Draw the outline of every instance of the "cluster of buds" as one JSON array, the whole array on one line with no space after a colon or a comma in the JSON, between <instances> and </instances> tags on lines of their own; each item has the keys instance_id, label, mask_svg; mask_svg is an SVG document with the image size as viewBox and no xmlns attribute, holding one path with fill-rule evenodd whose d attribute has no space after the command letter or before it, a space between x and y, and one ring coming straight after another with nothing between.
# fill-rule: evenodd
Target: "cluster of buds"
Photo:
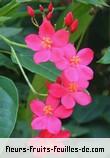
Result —
<instances>
[{"instance_id":1,"label":"cluster of buds","mask_svg":"<svg viewBox=\"0 0 110 158\"><path fill-rule=\"evenodd\" d=\"M72 12L68 12L70 13L67 13L66 17L64 19L64 24L68 27L69 27L71 33L73 33L77 30L78 26L78 19L74 19L73 13Z\"/></svg>"},{"instance_id":2,"label":"cluster of buds","mask_svg":"<svg viewBox=\"0 0 110 158\"><path fill-rule=\"evenodd\" d=\"M51 1L49 5L48 6L48 11L46 17L48 20L52 20L51 19L53 15L53 11L54 9L52 1ZM39 8L41 12L44 12L44 8L41 4Z\"/></svg>"},{"instance_id":3,"label":"cluster of buds","mask_svg":"<svg viewBox=\"0 0 110 158\"><path fill-rule=\"evenodd\" d=\"M53 11L54 9L52 1L51 1L49 5L48 6L48 11L46 17L48 20L52 20L51 19L53 15ZM27 6L27 12L30 17L35 17L35 11L31 6ZM40 12L43 14L45 14L45 9L41 4L39 7Z\"/></svg>"}]
</instances>

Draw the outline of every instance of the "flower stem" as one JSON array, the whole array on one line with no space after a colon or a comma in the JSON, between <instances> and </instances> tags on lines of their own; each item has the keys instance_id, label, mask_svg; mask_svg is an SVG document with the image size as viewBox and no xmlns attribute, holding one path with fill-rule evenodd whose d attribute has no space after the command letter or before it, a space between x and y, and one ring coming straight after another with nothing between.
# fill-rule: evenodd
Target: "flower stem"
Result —
<instances>
[{"instance_id":1,"label":"flower stem","mask_svg":"<svg viewBox=\"0 0 110 158\"><path fill-rule=\"evenodd\" d=\"M34 89L27 76L25 73L25 72L19 60L19 58L18 58L14 49L12 46L12 45L24 48L27 48L27 46L23 44L17 43L13 41L11 41L2 35L0 35L0 38L7 43L10 47L14 57L15 58L18 65L27 83L33 93L38 95L41 96L47 96L47 94L43 94L39 93ZM10 54L6 51L4 53Z\"/></svg>"},{"instance_id":2,"label":"flower stem","mask_svg":"<svg viewBox=\"0 0 110 158\"><path fill-rule=\"evenodd\" d=\"M6 54L11 55L11 52L4 50L0 50L0 52Z\"/></svg>"},{"instance_id":3,"label":"flower stem","mask_svg":"<svg viewBox=\"0 0 110 158\"><path fill-rule=\"evenodd\" d=\"M27 46L23 44L14 42L15 41L12 41L2 35L0 35L0 38L6 42L7 43L11 45L13 45L24 48L27 48Z\"/></svg>"},{"instance_id":4,"label":"flower stem","mask_svg":"<svg viewBox=\"0 0 110 158\"><path fill-rule=\"evenodd\" d=\"M31 20L33 25L37 27L38 29L39 27L39 25L36 19L32 17Z\"/></svg>"},{"instance_id":5,"label":"flower stem","mask_svg":"<svg viewBox=\"0 0 110 158\"><path fill-rule=\"evenodd\" d=\"M21 71L26 81L30 88L33 93L38 95L41 96L47 96L47 94L43 94L39 93L34 89L27 76L25 73L25 71L24 71L20 62L13 47L11 45L10 47L12 52L14 57L15 57L17 64L18 64Z\"/></svg>"}]
</instances>

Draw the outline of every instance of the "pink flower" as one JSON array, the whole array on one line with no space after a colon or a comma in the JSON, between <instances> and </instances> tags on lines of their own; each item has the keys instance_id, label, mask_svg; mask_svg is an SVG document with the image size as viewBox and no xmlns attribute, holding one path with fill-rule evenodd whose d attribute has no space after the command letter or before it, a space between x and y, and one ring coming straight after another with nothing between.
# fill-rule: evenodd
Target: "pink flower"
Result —
<instances>
[{"instance_id":1,"label":"pink flower","mask_svg":"<svg viewBox=\"0 0 110 158\"><path fill-rule=\"evenodd\" d=\"M84 80L80 80L72 82L69 82L63 75L62 78L62 82L61 84L57 83L50 84L49 87L49 93L53 96L57 98L61 98L61 102L65 107L65 108L69 109L73 108L76 104L77 102L80 105L85 106L91 103L92 99L88 92L86 91L88 90L84 90L88 87L89 83L89 82Z\"/></svg>"},{"instance_id":2,"label":"pink flower","mask_svg":"<svg viewBox=\"0 0 110 158\"><path fill-rule=\"evenodd\" d=\"M52 56L54 48L61 48L65 46L68 42L69 38L69 32L64 29L58 30L56 33L55 30L50 21L49 21L45 18L43 21L43 22L39 28L39 32L37 36L37 34L31 34L27 36L26 35L25 41L28 47L34 51L36 51L36 52L33 58L34 58L34 62L37 64L41 63L42 62L47 62L48 60L52 60Z\"/></svg>"},{"instance_id":3,"label":"pink flower","mask_svg":"<svg viewBox=\"0 0 110 158\"><path fill-rule=\"evenodd\" d=\"M32 112L37 116L35 117L34 118L32 122L32 128L36 130L43 130L47 129L49 132L54 134L58 133L61 129L61 124L62 126L60 119L68 118L72 114L73 110L74 109L65 109L65 107L61 105L60 104L59 100L49 95L46 100L46 103L45 104L42 102L38 100L33 100L30 105Z\"/></svg>"},{"instance_id":4,"label":"pink flower","mask_svg":"<svg viewBox=\"0 0 110 158\"><path fill-rule=\"evenodd\" d=\"M71 134L69 130L62 130L58 133L57 134L53 134L49 132L47 131L49 130L42 130L41 132L40 130L39 136L38 134L37 138L70 138Z\"/></svg>"},{"instance_id":5,"label":"pink flower","mask_svg":"<svg viewBox=\"0 0 110 158\"><path fill-rule=\"evenodd\" d=\"M85 80L91 80L93 77L93 73L92 69L91 69L86 65L89 65L93 59L94 54L92 50L88 48L81 49L78 53L76 53L76 49L75 48L72 44L68 44L63 50L56 50L58 51L54 52L54 60L57 68L61 70L63 70L64 73L68 80L71 81L78 80L79 78ZM64 53L64 55L63 56L59 56L59 59L57 55L62 53L59 51L63 51Z\"/></svg>"}]
</instances>

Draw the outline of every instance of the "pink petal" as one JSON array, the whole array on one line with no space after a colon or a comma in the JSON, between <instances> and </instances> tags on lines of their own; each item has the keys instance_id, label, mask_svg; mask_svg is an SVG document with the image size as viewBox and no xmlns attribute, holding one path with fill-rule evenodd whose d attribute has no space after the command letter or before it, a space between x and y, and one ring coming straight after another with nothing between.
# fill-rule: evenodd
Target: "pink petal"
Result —
<instances>
[{"instance_id":1,"label":"pink petal","mask_svg":"<svg viewBox=\"0 0 110 158\"><path fill-rule=\"evenodd\" d=\"M62 30L59 30L54 34L53 39L53 46L58 47L63 47L64 46L68 43L69 39L69 32L64 29L60 29Z\"/></svg>"},{"instance_id":2,"label":"pink petal","mask_svg":"<svg viewBox=\"0 0 110 158\"><path fill-rule=\"evenodd\" d=\"M56 62L60 60L61 60L64 55L64 50L63 52L61 48L52 48L52 50L51 61L55 63Z\"/></svg>"},{"instance_id":3,"label":"pink petal","mask_svg":"<svg viewBox=\"0 0 110 158\"><path fill-rule=\"evenodd\" d=\"M79 79L77 83L78 85L78 90L80 90L88 88L89 84L89 81L81 79Z\"/></svg>"},{"instance_id":4,"label":"pink petal","mask_svg":"<svg viewBox=\"0 0 110 158\"><path fill-rule=\"evenodd\" d=\"M48 50L43 50L34 54L33 59L36 64L39 64L43 62L48 62L46 61L50 60L51 56L51 52Z\"/></svg>"},{"instance_id":5,"label":"pink petal","mask_svg":"<svg viewBox=\"0 0 110 158\"><path fill-rule=\"evenodd\" d=\"M83 92L78 92L74 93L74 97L77 103L83 106L85 106L91 103L92 101L92 100L91 96L87 93L82 91Z\"/></svg>"},{"instance_id":6,"label":"pink petal","mask_svg":"<svg viewBox=\"0 0 110 158\"><path fill-rule=\"evenodd\" d=\"M41 49L42 48L41 43L41 41L39 37L37 37L39 36L35 34L31 34L25 37L25 41L28 47L29 48L35 51L37 51Z\"/></svg>"},{"instance_id":7,"label":"pink petal","mask_svg":"<svg viewBox=\"0 0 110 158\"><path fill-rule=\"evenodd\" d=\"M62 105L60 106L55 110L54 115L59 118L62 119L63 119L67 118L71 116L73 112L73 109L67 109L63 106Z\"/></svg>"},{"instance_id":8,"label":"pink petal","mask_svg":"<svg viewBox=\"0 0 110 158\"><path fill-rule=\"evenodd\" d=\"M70 61L70 58L76 55L76 50L74 46L75 45L68 43L70 44L67 44L64 48L64 53L65 57L69 59Z\"/></svg>"},{"instance_id":9,"label":"pink petal","mask_svg":"<svg viewBox=\"0 0 110 158\"><path fill-rule=\"evenodd\" d=\"M63 96L66 92L67 91L63 88L65 87L63 87L59 84L55 83L56 84L51 84L49 88L49 93L53 96L57 98L59 98Z\"/></svg>"},{"instance_id":10,"label":"pink petal","mask_svg":"<svg viewBox=\"0 0 110 158\"><path fill-rule=\"evenodd\" d=\"M67 78L64 73L62 73L60 78L62 82L62 85L63 83L64 87L69 87L67 86L71 83L70 82Z\"/></svg>"},{"instance_id":11,"label":"pink petal","mask_svg":"<svg viewBox=\"0 0 110 158\"><path fill-rule=\"evenodd\" d=\"M79 79L79 74L76 68L72 67L68 67L68 68L64 70L64 74L67 79L71 82L76 81Z\"/></svg>"},{"instance_id":12,"label":"pink petal","mask_svg":"<svg viewBox=\"0 0 110 158\"><path fill-rule=\"evenodd\" d=\"M45 106L43 102L38 100L33 100L32 102L31 100L30 107L32 112L38 116L42 116L43 114L43 107Z\"/></svg>"},{"instance_id":13,"label":"pink petal","mask_svg":"<svg viewBox=\"0 0 110 158\"><path fill-rule=\"evenodd\" d=\"M50 95L49 94L46 100L46 105L51 105L54 109L58 106L59 102L59 99L57 99L54 97Z\"/></svg>"},{"instance_id":14,"label":"pink petal","mask_svg":"<svg viewBox=\"0 0 110 158\"><path fill-rule=\"evenodd\" d=\"M38 117L34 119L33 120L31 124L32 128L32 129L37 130L39 130L46 129L47 125L47 121L46 116L41 116L43 117Z\"/></svg>"},{"instance_id":15,"label":"pink petal","mask_svg":"<svg viewBox=\"0 0 110 158\"><path fill-rule=\"evenodd\" d=\"M74 107L75 106L75 102L74 98L70 95L69 94L64 96L63 96L61 100L62 104L66 107L64 108L70 109Z\"/></svg>"},{"instance_id":16,"label":"pink petal","mask_svg":"<svg viewBox=\"0 0 110 158\"><path fill-rule=\"evenodd\" d=\"M47 122L47 128L49 132L54 134L58 133L61 129L61 125L62 125L61 121L57 118L53 116L54 117L48 117Z\"/></svg>"},{"instance_id":17,"label":"pink petal","mask_svg":"<svg viewBox=\"0 0 110 158\"><path fill-rule=\"evenodd\" d=\"M89 85L89 81L80 79L76 81L71 82L68 80L67 79L64 74L62 74L61 78L62 80L62 84L63 82L64 87L68 87L70 85L68 84L75 83L76 83L78 87L78 90L86 89Z\"/></svg>"},{"instance_id":18,"label":"pink petal","mask_svg":"<svg viewBox=\"0 0 110 158\"><path fill-rule=\"evenodd\" d=\"M83 65L80 65L78 68L79 75L81 79L85 80L89 80L93 79L93 74L94 76L93 70L87 66Z\"/></svg>"},{"instance_id":19,"label":"pink petal","mask_svg":"<svg viewBox=\"0 0 110 158\"><path fill-rule=\"evenodd\" d=\"M81 61L80 60L80 64L86 65L90 64L93 59L94 53L91 49L87 48L83 48L85 49L80 50L77 55L79 56Z\"/></svg>"},{"instance_id":20,"label":"pink petal","mask_svg":"<svg viewBox=\"0 0 110 158\"><path fill-rule=\"evenodd\" d=\"M52 37L54 35L55 31L53 26L52 25L50 21L49 21L45 18L43 21L43 22L40 27L39 30L39 35L41 38L46 37Z\"/></svg>"},{"instance_id":21,"label":"pink petal","mask_svg":"<svg viewBox=\"0 0 110 158\"><path fill-rule=\"evenodd\" d=\"M56 66L59 70L63 70L69 66L69 64L68 60L65 59L67 58L62 58L60 61L56 62Z\"/></svg>"}]
</instances>

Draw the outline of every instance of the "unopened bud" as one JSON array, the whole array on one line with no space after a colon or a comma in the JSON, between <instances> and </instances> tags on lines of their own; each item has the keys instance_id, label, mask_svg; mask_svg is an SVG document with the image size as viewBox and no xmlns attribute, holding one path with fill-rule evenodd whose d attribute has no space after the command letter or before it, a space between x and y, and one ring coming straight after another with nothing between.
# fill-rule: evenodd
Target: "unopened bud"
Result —
<instances>
[{"instance_id":1,"label":"unopened bud","mask_svg":"<svg viewBox=\"0 0 110 158\"><path fill-rule=\"evenodd\" d=\"M48 7L48 11L51 12L52 11L54 7L53 8L53 3L51 1Z\"/></svg>"},{"instance_id":2,"label":"unopened bud","mask_svg":"<svg viewBox=\"0 0 110 158\"><path fill-rule=\"evenodd\" d=\"M74 20L74 18L72 12L68 12L70 13L67 13L66 18L65 16L64 22L66 26L70 26Z\"/></svg>"},{"instance_id":3,"label":"unopened bud","mask_svg":"<svg viewBox=\"0 0 110 158\"><path fill-rule=\"evenodd\" d=\"M76 31L78 27L79 21L78 23L78 19L75 19L71 25L70 28L70 30L72 33Z\"/></svg>"},{"instance_id":4,"label":"unopened bud","mask_svg":"<svg viewBox=\"0 0 110 158\"><path fill-rule=\"evenodd\" d=\"M50 89L51 85L52 84L48 81L46 81L45 84L46 88L49 89Z\"/></svg>"},{"instance_id":5,"label":"unopened bud","mask_svg":"<svg viewBox=\"0 0 110 158\"><path fill-rule=\"evenodd\" d=\"M39 10L42 12L44 12L44 8L41 4L39 7Z\"/></svg>"},{"instance_id":6,"label":"unopened bud","mask_svg":"<svg viewBox=\"0 0 110 158\"><path fill-rule=\"evenodd\" d=\"M33 8L29 6L27 6L27 12L29 16L34 17L35 16L35 12Z\"/></svg>"},{"instance_id":7,"label":"unopened bud","mask_svg":"<svg viewBox=\"0 0 110 158\"><path fill-rule=\"evenodd\" d=\"M62 82L62 81L61 77L57 77L56 82L57 83L61 84Z\"/></svg>"}]
</instances>

